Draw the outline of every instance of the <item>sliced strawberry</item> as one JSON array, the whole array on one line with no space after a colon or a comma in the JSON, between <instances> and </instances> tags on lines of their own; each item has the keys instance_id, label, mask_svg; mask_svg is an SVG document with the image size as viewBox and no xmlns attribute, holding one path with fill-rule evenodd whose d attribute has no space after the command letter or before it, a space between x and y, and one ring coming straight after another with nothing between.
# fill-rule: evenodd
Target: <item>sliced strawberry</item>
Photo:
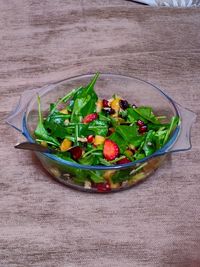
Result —
<instances>
[{"instance_id":1,"label":"sliced strawberry","mask_svg":"<svg viewBox=\"0 0 200 267\"><path fill-rule=\"evenodd\" d=\"M126 164L132 162L126 157L122 159L118 161L117 160L117 164Z\"/></svg>"},{"instance_id":2,"label":"sliced strawberry","mask_svg":"<svg viewBox=\"0 0 200 267\"><path fill-rule=\"evenodd\" d=\"M83 123L87 123L92 122L92 121L97 119L98 118L98 114L96 113L92 113L88 115L86 115L83 119Z\"/></svg>"},{"instance_id":3,"label":"sliced strawberry","mask_svg":"<svg viewBox=\"0 0 200 267\"><path fill-rule=\"evenodd\" d=\"M118 156L119 152L119 148L117 144L111 140L107 139L104 143L103 154L106 160L113 160Z\"/></svg>"}]
</instances>

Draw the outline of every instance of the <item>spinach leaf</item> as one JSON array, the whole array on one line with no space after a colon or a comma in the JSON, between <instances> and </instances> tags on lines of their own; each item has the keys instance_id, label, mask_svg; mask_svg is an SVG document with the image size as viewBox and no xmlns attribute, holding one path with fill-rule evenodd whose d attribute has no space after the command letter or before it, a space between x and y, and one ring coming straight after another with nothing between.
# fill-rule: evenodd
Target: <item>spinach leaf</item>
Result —
<instances>
[{"instance_id":1,"label":"spinach leaf","mask_svg":"<svg viewBox=\"0 0 200 267\"><path fill-rule=\"evenodd\" d=\"M95 91L94 90L94 86L99 75L99 73L97 73L90 82L85 88L83 87L74 94L72 101L72 113L71 122L80 122L82 118L88 114L92 113L95 111L96 107L96 102L98 98L98 97Z\"/></svg>"},{"instance_id":2,"label":"spinach leaf","mask_svg":"<svg viewBox=\"0 0 200 267\"><path fill-rule=\"evenodd\" d=\"M143 141L144 137L144 136L138 134L137 126L136 125L130 126L124 125L120 125L116 127L116 132L120 134L124 141L126 142L127 146L131 144L135 146L135 147L139 146L142 141Z\"/></svg>"},{"instance_id":3,"label":"spinach leaf","mask_svg":"<svg viewBox=\"0 0 200 267\"><path fill-rule=\"evenodd\" d=\"M50 136L49 135L47 131L44 126L43 121L41 110L40 96L39 98L39 95L37 99L38 101L38 123L34 133L35 133L35 136L45 141L51 142L52 143L56 146L57 146L61 145L59 143L54 137Z\"/></svg>"},{"instance_id":4,"label":"spinach leaf","mask_svg":"<svg viewBox=\"0 0 200 267\"><path fill-rule=\"evenodd\" d=\"M120 134L116 132L112 133L109 137L109 139L115 142L118 146L120 150L120 153L123 154L127 147L127 143L123 140Z\"/></svg>"},{"instance_id":5,"label":"spinach leaf","mask_svg":"<svg viewBox=\"0 0 200 267\"><path fill-rule=\"evenodd\" d=\"M146 156L148 156L154 153L154 152L156 148L154 143L155 137L155 132L152 130L150 130L147 134L144 142L143 149Z\"/></svg>"},{"instance_id":6,"label":"spinach leaf","mask_svg":"<svg viewBox=\"0 0 200 267\"><path fill-rule=\"evenodd\" d=\"M131 178L130 175L130 173L131 169L122 169L124 170L120 170L116 172L115 172L111 179L113 183L119 183L127 180Z\"/></svg>"},{"instance_id":7,"label":"spinach leaf","mask_svg":"<svg viewBox=\"0 0 200 267\"><path fill-rule=\"evenodd\" d=\"M179 122L179 117L175 116L174 115L171 119L170 125L166 133L163 143L164 145L168 140L170 135L174 130L175 129Z\"/></svg>"},{"instance_id":8,"label":"spinach leaf","mask_svg":"<svg viewBox=\"0 0 200 267\"><path fill-rule=\"evenodd\" d=\"M87 165L98 165L99 163L98 157L95 155L91 154L86 157L80 159L79 162L80 164Z\"/></svg>"},{"instance_id":9,"label":"spinach leaf","mask_svg":"<svg viewBox=\"0 0 200 267\"><path fill-rule=\"evenodd\" d=\"M105 180L102 176L102 173L99 171L88 171L90 175L91 176L89 176L91 180L95 183L100 183L105 182Z\"/></svg>"},{"instance_id":10,"label":"spinach leaf","mask_svg":"<svg viewBox=\"0 0 200 267\"><path fill-rule=\"evenodd\" d=\"M104 121L99 120L96 120L92 121L90 124L89 122L88 129L88 130L92 132L93 135L97 135L106 136L108 132L108 124Z\"/></svg>"}]
</instances>

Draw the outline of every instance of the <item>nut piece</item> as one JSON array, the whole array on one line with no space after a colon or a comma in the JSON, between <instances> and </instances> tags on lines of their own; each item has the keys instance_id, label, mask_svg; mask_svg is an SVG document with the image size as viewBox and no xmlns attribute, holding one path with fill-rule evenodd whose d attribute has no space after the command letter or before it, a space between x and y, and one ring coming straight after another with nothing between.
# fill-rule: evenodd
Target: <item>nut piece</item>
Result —
<instances>
[{"instance_id":1,"label":"nut piece","mask_svg":"<svg viewBox=\"0 0 200 267\"><path fill-rule=\"evenodd\" d=\"M85 181L84 186L85 189L91 189L92 186L90 181Z\"/></svg>"},{"instance_id":2,"label":"nut piece","mask_svg":"<svg viewBox=\"0 0 200 267\"><path fill-rule=\"evenodd\" d=\"M96 103L96 111L97 113L101 112L103 106L103 102L100 98Z\"/></svg>"},{"instance_id":3,"label":"nut piece","mask_svg":"<svg viewBox=\"0 0 200 267\"><path fill-rule=\"evenodd\" d=\"M57 167L53 167L49 168L49 171L54 177L59 178L61 177L61 173Z\"/></svg>"}]
</instances>

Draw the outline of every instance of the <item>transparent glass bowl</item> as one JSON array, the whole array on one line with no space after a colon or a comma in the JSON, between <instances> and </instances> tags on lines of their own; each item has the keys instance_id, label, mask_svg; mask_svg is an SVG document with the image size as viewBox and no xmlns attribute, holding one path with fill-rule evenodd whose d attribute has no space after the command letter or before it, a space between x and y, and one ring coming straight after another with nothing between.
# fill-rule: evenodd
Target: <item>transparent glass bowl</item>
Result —
<instances>
[{"instance_id":1,"label":"transparent glass bowl","mask_svg":"<svg viewBox=\"0 0 200 267\"><path fill-rule=\"evenodd\" d=\"M137 161L122 165L104 166L91 166L76 164L59 158L52 154L35 152L37 156L46 170L56 179L62 183L73 188L89 192L114 192L129 188L145 179L157 169L163 161L168 153L187 150L191 149L190 132L191 126L195 120L196 116L193 112L183 108L157 87L152 84L136 78L119 75L109 74L101 74L95 86L95 89L100 98L110 99L113 94L121 96L130 103L139 106L151 106L155 112L157 116L162 115L166 115L166 122L169 122L170 118L175 115L180 117L181 122L174 131L169 141L159 150L150 156ZM29 142L34 142L34 131L36 127L38 119L38 114L37 95L41 96L41 106L43 114L47 112L50 104L73 89L83 85L87 85L93 74L79 76L60 81L43 87L27 91L23 93L15 110L10 115L6 122L22 133ZM102 186L98 189L92 186L89 177L91 171L98 172L104 179L110 183L111 189L107 190ZM84 184L74 184L74 178L80 176L88 178L88 182ZM119 183L113 183L111 179L117 175L123 180Z\"/></svg>"}]
</instances>

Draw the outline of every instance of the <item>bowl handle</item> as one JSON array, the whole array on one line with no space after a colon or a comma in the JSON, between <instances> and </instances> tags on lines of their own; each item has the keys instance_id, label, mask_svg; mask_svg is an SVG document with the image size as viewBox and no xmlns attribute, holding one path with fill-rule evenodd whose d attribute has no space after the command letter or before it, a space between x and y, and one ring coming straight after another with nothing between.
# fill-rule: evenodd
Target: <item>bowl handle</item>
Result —
<instances>
[{"instance_id":1,"label":"bowl handle","mask_svg":"<svg viewBox=\"0 0 200 267\"><path fill-rule=\"evenodd\" d=\"M34 89L25 91L22 94L17 105L16 106L9 115L6 120L7 123L22 133L23 125L23 120L24 114L29 103L33 96L37 94L42 89L40 88L36 88Z\"/></svg>"},{"instance_id":2,"label":"bowl handle","mask_svg":"<svg viewBox=\"0 0 200 267\"><path fill-rule=\"evenodd\" d=\"M181 117L181 122L180 127L181 127L179 136L178 136L177 140L174 145L170 150L169 152L176 152L190 150L192 146L191 141L191 129L193 124L196 120L197 115L193 112L187 109L182 107L180 104L176 103L175 104L177 109L180 117Z\"/></svg>"},{"instance_id":3,"label":"bowl handle","mask_svg":"<svg viewBox=\"0 0 200 267\"><path fill-rule=\"evenodd\" d=\"M191 141L191 129L193 124L196 120L197 115L193 112L185 108L184 108L179 104L175 102L176 107L181 118L181 122L179 126L177 127L180 127L180 132L176 140L174 145L166 150L167 149L162 149L155 155L158 156L163 155L168 153L185 151L190 150L192 146Z\"/></svg>"}]
</instances>

